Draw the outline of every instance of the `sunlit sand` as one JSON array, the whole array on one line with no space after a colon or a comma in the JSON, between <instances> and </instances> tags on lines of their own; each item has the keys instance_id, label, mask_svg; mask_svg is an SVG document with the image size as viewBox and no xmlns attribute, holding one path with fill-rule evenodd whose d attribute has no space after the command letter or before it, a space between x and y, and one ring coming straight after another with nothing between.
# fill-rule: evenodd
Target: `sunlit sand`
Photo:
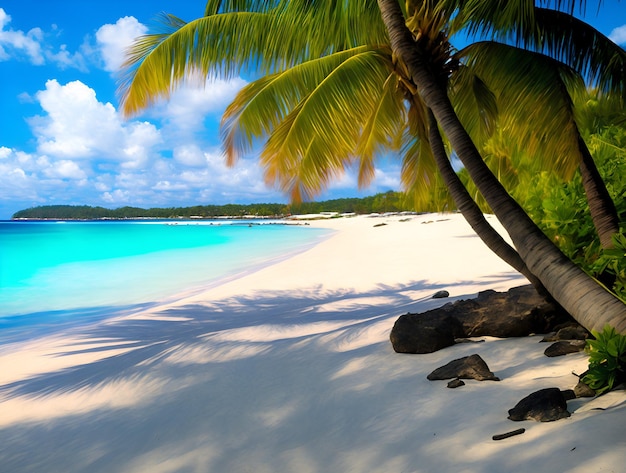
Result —
<instances>
[{"instance_id":1,"label":"sunlit sand","mask_svg":"<svg viewBox=\"0 0 626 473\"><path fill-rule=\"evenodd\" d=\"M429 355L399 355L392 350L388 332L402 313L424 311L456 299L473 297L483 289L505 290L528 282L490 252L457 213L343 218L307 221L309 225L336 229L330 237L305 252L200 293L142 311L68 329L64 333L1 346L0 357L0 470L10 472L333 472L620 472L626 464L626 395L621 391L592 400L569 401L570 419L547 423L508 421L506 412L529 393L545 387L572 388L587 364L584 353L555 358L545 358L539 336L516 339L484 338L484 343L459 344ZM448 389L445 382L426 380L427 373L451 360L478 352L501 382L468 381L461 389ZM491 440L493 435L525 427L526 433L500 441ZM442 289L450 292L450 299L431 299L432 294Z\"/></svg>"}]
</instances>

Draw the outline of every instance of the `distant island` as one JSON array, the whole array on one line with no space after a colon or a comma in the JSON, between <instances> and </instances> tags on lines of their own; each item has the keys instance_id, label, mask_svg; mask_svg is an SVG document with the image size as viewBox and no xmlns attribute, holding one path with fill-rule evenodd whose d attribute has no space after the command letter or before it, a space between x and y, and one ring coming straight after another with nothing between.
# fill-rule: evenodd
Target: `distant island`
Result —
<instances>
[{"instance_id":1,"label":"distant island","mask_svg":"<svg viewBox=\"0 0 626 473\"><path fill-rule=\"evenodd\" d=\"M259 204L245 204L207 205L186 207L152 208L146 209L128 206L115 209L109 209L97 206L77 205L54 205L40 206L18 211L12 216L12 220L40 220L47 219L72 220L127 219L156 218L161 219L238 217L243 218L257 217L262 218L281 218L296 214L311 214L325 212L352 213L361 214L405 211L413 209L406 202L405 195L399 192L390 191L362 198L345 198L316 202L308 202L296 204L263 203Z\"/></svg>"}]
</instances>

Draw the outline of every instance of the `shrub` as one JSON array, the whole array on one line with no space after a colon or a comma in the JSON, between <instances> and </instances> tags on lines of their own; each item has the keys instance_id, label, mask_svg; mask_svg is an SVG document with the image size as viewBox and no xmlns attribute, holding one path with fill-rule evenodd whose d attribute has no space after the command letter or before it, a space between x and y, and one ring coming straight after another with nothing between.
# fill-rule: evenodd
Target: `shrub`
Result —
<instances>
[{"instance_id":1,"label":"shrub","mask_svg":"<svg viewBox=\"0 0 626 473\"><path fill-rule=\"evenodd\" d=\"M587 344L585 350L589 355L589 368L582 381L590 387L595 390L597 394L601 394L611 389L621 382L626 380L626 336L617 333L615 329L607 325L602 332L593 331L594 340L587 340Z\"/></svg>"}]
</instances>

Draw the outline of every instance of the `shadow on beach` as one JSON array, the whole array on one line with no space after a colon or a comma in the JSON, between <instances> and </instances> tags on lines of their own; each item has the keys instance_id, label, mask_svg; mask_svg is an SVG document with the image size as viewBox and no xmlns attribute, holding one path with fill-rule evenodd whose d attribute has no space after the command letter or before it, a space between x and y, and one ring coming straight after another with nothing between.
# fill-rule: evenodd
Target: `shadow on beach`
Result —
<instances>
[{"instance_id":1,"label":"shadow on beach","mask_svg":"<svg viewBox=\"0 0 626 473\"><path fill-rule=\"evenodd\" d=\"M352 472L429 471L436 464L439 471L524 471L529 449L541 445L541 435L526 435L524 454L513 448L508 454L490 458L492 434L511 426L504 413L527 386L505 383L467 384L465 393L481 392L458 403L458 393L426 380L426 374L443 362L477 351L476 344L461 344L431 355L395 355L387 338L396 317L408 311L421 312L474 293L436 301L429 296L440 289L467 286L468 282L442 286L420 281L401 287L380 287L367 293L322 290L274 292L164 309L155 308L72 328L70 342L44 354L48 357L89 359L61 369L42 372L1 386L0 463L7 472L54 471L259 472ZM495 371L508 369L507 377L520 376L519 359L535 365L545 363L533 337L504 346L505 340L492 342L485 359ZM532 460L550 464L551 451L536 447ZM567 437L551 440L551 449L569 447ZM511 280L511 274L502 274L484 282L485 290L497 280ZM478 423L477 419L495 410L497 421ZM518 444L499 445L500 452ZM454 469L461 462L465 470Z\"/></svg>"}]
</instances>

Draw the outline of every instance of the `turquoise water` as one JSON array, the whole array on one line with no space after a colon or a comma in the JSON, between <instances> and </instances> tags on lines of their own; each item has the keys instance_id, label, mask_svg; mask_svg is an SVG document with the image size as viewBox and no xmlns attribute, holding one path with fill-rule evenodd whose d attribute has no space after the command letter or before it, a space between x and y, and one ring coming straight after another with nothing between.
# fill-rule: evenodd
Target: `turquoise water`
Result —
<instances>
[{"instance_id":1,"label":"turquoise water","mask_svg":"<svg viewBox=\"0 0 626 473\"><path fill-rule=\"evenodd\" d=\"M17 222L0 222L0 317L5 325L24 324L28 317L45 323L53 316L77 317L109 313L111 308L132 307L161 302L204 287L217 284L225 279L254 269L303 250L327 236L329 231L302 226L243 222L174 222L169 221L109 222Z\"/></svg>"}]
</instances>

